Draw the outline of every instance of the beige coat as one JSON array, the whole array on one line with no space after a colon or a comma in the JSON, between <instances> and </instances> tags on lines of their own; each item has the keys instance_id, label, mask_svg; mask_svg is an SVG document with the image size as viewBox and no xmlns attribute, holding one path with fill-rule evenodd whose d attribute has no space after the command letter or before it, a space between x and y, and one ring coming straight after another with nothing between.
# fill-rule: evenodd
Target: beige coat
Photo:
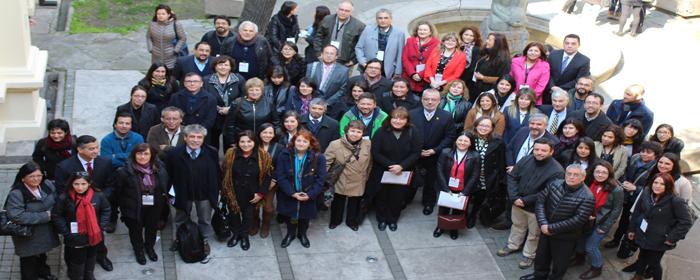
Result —
<instances>
[{"instance_id":1,"label":"beige coat","mask_svg":"<svg viewBox=\"0 0 700 280\"><path fill-rule=\"evenodd\" d=\"M628 158L626 150L623 145L619 145L612 150L613 158L613 168L615 173L614 175L616 179L620 178L624 175L627 165ZM596 153L599 157L603 151L603 145L600 141L595 141L595 147Z\"/></svg>"},{"instance_id":2,"label":"beige coat","mask_svg":"<svg viewBox=\"0 0 700 280\"><path fill-rule=\"evenodd\" d=\"M166 23L162 23L151 21L146 32L147 42L147 49L152 57L152 63L160 62L165 63L169 69L173 69L177 58L175 52L180 50L186 43L186 34L180 22L173 20L171 20ZM175 29L177 29L177 43L173 46L172 42L176 37ZM174 23L176 27L172 27Z\"/></svg>"},{"instance_id":3,"label":"beige coat","mask_svg":"<svg viewBox=\"0 0 700 280\"><path fill-rule=\"evenodd\" d=\"M335 193L352 197L358 197L364 195L366 181L368 179L372 161L371 154L371 145L369 140L363 139L360 146L359 160L352 156L351 146L344 137L343 138L332 141L325 152L326 164L327 170L335 162L345 162L351 157L350 162L347 163L335 186Z\"/></svg>"}]
</instances>

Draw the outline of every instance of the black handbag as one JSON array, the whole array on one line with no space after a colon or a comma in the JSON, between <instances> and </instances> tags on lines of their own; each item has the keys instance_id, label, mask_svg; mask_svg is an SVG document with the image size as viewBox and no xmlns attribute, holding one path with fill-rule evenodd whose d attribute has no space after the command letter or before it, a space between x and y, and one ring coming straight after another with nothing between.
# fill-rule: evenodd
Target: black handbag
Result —
<instances>
[{"instance_id":1,"label":"black handbag","mask_svg":"<svg viewBox=\"0 0 700 280\"><path fill-rule=\"evenodd\" d=\"M330 166L326 174L324 182L323 203L326 207L330 207L334 197L334 193L335 185L339 179L340 175L341 175L345 168L347 163L351 161L353 155L350 155L347 160L343 163L336 161Z\"/></svg>"},{"instance_id":2,"label":"black handbag","mask_svg":"<svg viewBox=\"0 0 700 280\"><path fill-rule=\"evenodd\" d=\"M18 224L10 219L7 215L6 209L2 209L4 210L0 210L0 236L11 236L24 237L28 237L32 236L32 226ZM4 204L4 207L7 207L7 197ZM25 203L26 206L26 200Z\"/></svg>"},{"instance_id":3,"label":"black handbag","mask_svg":"<svg viewBox=\"0 0 700 280\"><path fill-rule=\"evenodd\" d=\"M231 232L230 219L228 208L226 202L221 199L218 204L216 208L214 209L214 213L212 219L211 224L216 236L220 240L224 240L231 236Z\"/></svg>"}]
</instances>

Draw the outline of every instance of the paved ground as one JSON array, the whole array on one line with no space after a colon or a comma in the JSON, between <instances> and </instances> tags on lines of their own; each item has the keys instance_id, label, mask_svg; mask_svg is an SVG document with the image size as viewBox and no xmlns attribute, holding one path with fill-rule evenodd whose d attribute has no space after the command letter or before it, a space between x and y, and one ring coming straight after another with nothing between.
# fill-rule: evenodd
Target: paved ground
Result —
<instances>
[{"instance_id":1,"label":"paved ground","mask_svg":"<svg viewBox=\"0 0 700 280\"><path fill-rule=\"evenodd\" d=\"M213 242L212 260L207 264L183 264L179 258L166 250L172 240L172 228L160 233L160 261L142 266L135 263L124 225L120 224L116 233L106 236L111 258L115 264L115 272L106 273L98 268L96 275L98 279L246 279L514 279L528 272L517 268L518 254L503 258L496 257L494 252L504 244L508 233L479 227L463 233L456 242L445 236L437 240L430 235L435 225L435 216L422 216L419 204L413 203L404 213L397 232L379 232L369 218L356 233L343 226L329 231L327 212L312 223L309 233L312 247L304 250L297 241L284 250L278 246L285 230L273 225L271 239L252 238L251 250L244 252L238 247L228 249L223 242ZM84 34L72 35L50 31L55 24L55 10L39 8L35 17L38 22L32 33L33 44L49 51L49 70L65 71L67 77L64 100L62 117L70 120L76 133L90 133L100 137L109 131L114 108L128 100L128 91L149 65L150 58L145 50L144 30L122 36L111 34ZM583 30L584 44L614 44L624 52L624 65L612 79L599 87L610 95L618 98L626 84L645 80L650 92L681 92L679 88L686 83L669 83L664 81L693 79L673 71L647 71L642 69L669 69L662 61L648 61L649 47L661 42L675 42L686 50L697 50L697 36L688 38L673 37L681 32L691 30L697 34L697 19L681 20L653 10L648 18L650 28L635 39L613 37L610 33L616 26L601 18L598 10L588 7L579 15L558 15L561 0L553 1L530 1L530 13L562 23L574 30ZM699 227L694 227L684 244L666 256L667 279L694 279L698 273L697 252L700 248ZM444 7L457 8L459 3L451 0L431 0L431 5L425 5L425 1L365 1L356 1L357 16L366 22L372 22L374 11L383 6L413 13ZM684 127L694 127L675 117L674 111L687 110L696 102L674 102L673 108L660 94L649 94L648 99L657 111L657 120L679 122ZM10 238L0 238L0 279L19 279L18 259L14 255ZM610 251L604 251L606 261L603 279L625 279L631 276L619 272L625 263L615 258ZM211 26L210 22L183 20L191 45ZM322 3L334 9L334 1L303 1L299 9L302 28L308 25L315 6ZM0 166L0 186L10 186L18 166ZM64 275L59 249L52 251L49 260L55 273ZM462 7L489 7L485 3L473 0L462 2ZM566 279L575 279L586 267L570 268ZM674 59L692 62L696 56L687 60L678 57L684 52L664 53ZM395 13L396 21L407 22L408 17L403 13ZM5 197L8 188L0 188L0 197ZM687 141L687 147L694 147L695 141ZM596 42L589 37L600 36ZM696 98L695 94L681 98Z\"/></svg>"}]
</instances>

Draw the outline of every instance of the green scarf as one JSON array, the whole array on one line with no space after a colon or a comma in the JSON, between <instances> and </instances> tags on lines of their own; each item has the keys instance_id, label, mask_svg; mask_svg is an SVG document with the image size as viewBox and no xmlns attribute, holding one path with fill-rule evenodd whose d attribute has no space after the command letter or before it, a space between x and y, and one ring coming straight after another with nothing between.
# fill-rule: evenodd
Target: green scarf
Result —
<instances>
[{"instance_id":1,"label":"green scarf","mask_svg":"<svg viewBox=\"0 0 700 280\"><path fill-rule=\"evenodd\" d=\"M454 117L455 112L456 102L457 101L463 97L461 96L455 96L448 92L446 96L446 101L445 105L443 109L446 111L450 112Z\"/></svg>"}]
</instances>

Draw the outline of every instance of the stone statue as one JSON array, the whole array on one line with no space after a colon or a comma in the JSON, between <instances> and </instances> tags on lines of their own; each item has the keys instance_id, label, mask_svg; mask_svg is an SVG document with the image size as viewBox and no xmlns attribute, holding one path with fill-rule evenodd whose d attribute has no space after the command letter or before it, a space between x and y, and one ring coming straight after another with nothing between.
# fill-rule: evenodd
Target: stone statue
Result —
<instances>
[{"instance_id":1,"label":"stone statue","mask_svg":"<svg viewBox=\"0 0 700 280\"><path fill-rule=\"evenodd\" d=\"M505 35L508 41L511 52L520 52L528 42L529 34L526 28L527 24L527 18L526 14L528 2L527 0L492 0L491 9L491 13L481 24L481 28L482 37L486 37L491 33L501 33Z\"/></svg>"}]
</instances>

